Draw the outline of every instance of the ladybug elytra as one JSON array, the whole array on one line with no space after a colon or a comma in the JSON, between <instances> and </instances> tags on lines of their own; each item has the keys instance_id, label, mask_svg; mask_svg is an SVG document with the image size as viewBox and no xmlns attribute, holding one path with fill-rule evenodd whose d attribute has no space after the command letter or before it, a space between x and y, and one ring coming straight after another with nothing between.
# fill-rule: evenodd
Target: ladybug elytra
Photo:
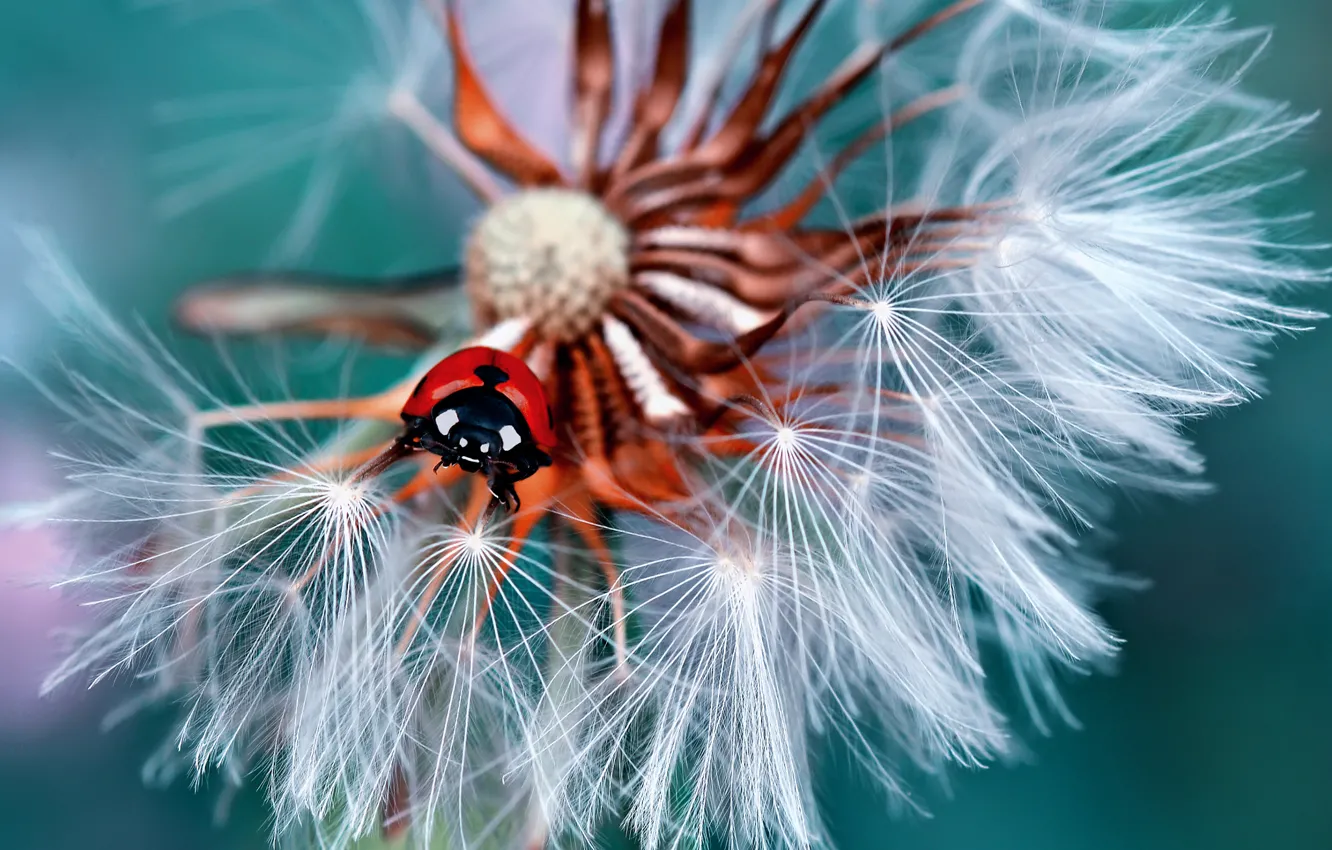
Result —
<instances>
[{"instance_id":1,"label":"ladybug elytra","mask_svg":"<svg viewBox=\"0 0 1332 850\"><path fill-rule=\"evenodd\" d=\"M456 351L431 368L418 384L400 412L407 428L396 444L398 452L428 451L441 457L436 468L457 465L466 472L484 474L494 498L512 511L521 505L513 485L552 463L550 453L556 443L551 414L540 380L520 358L503 351L478 346Z\"/></svg>"}]
</instances>

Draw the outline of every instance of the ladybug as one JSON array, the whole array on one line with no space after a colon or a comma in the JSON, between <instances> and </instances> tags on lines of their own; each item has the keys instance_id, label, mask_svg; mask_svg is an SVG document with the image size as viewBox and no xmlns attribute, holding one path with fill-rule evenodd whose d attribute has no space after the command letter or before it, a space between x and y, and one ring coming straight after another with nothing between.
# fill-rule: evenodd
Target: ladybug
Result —
<instances>
[{"instance_id":1,"label":"ladybug","mask_svg":"<svg viewBox=\"0 0 1332 850\"><path fill-rule=\"evenodd\" d=\"M550 452L556 443L551 411L541 381L521 359L507 352L479 346L458 350L432 367L416 386L400 412L407 428L399 441L403 449L428 451L442 458L436 468L458 465L465 472L485 474L492 496L512 512L521 505L513 485L552 463Z\"/></svg>"}]
</instances>

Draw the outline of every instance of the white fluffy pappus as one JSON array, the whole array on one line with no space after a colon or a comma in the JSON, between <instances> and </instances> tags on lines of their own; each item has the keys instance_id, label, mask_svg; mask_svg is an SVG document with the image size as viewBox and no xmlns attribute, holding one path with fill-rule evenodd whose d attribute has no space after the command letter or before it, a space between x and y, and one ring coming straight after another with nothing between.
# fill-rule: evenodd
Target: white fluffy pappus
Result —
<instances>
[{"instance_id":1,"label":"white fluffy pappus","mask_svg":"<svg viewBox=\"0 0 1332 850\"><path fill-rule=\"evenodd\" d=\"M689 846L711 834L739 846L805 845L819 840L808 735L841 734L885 788L902 794L896 770L869 750L870 729L885 729L926 769L947 760L977 764L1013 745L988 698L980 647L1003 646L1026 704L1043 730L1046 708L1072 722L1056 690L1057 669L1092 670L1113 654L1118 641L1089 607L1110 578L1085 549L1086 531L1102 526L1104 499L1084 481L1189 492L1201 464L1178 429L1185 418L1252 397L1259 387L1252 362L1273 334L1303 329L1319 315L1279 303L1292 288L1325 278L1305 262L1313 246L1272 235L1295 230L1303 217L1263 218L1256 199L1292 175L1266 171L1263 156L1312 120L1246 95L1237 86L1266 33L1229 31L1216 20L1102 36L1095 19L1059 20L1035 4L994 4L960 61L957 80L969 88L941 135L920 151L919 186L902 187L904 170L889 173L885 186L943 217L956 206L988 209L921 250L958 258L955 269L919 271L897 258L865 256L868 283L837 299L790 350L787 395L734 403L750 446L711 462L715 519L708 530L618 523L622 574L641 632L631 654L640 671L587 721L583 775L570 775L570 805L595 803L630 776L627 823L651 845ZM747 555L737 555L727 530L739 527Z\"/></svg>"},{"instance_id":2,"label":"white fluffy pappus","mask_svg":"<svg viewBox=\"0 0 1332 850\"><path fill-rule=\"evenodd\" d=\"M97 630L77 636L68 658L47 678L47 691L74 679L138 678L147 690L108 719L113 723L158 702L183 704L176 732L144 771L157 782L221 769L231 785L265 775L283 841L342 847L396 821L473 846L545 829L534 790L539 780L519 750L525 706L550 702L553 691L539 686L549 606L563 619L551 634L565 634L583 616L563 598L580 593L586 608L589 588L555 587L544 547L531 543L514 553L503 518L466 526L459 507L428 493L401 505L380 479L360 477L360 467L325 462L383 439L384 425L373 422L316 431L254 414L258 402L227 404L144 332L129 331L99 305L44 233L30 229L20 235L34 258L30 284L75 337L87 361L30 377L72 426L52 455L65 471L70 490L60 499L11 512L26 523L39 518L65 532L72 560L60 587L100 611ZM596 629L586 622L562 639L577 650ZM507 574L511 582L494 594L498 578Z\"/></svg>"},{"instance_id":3,"label":"white fluffy pappus","mask_svg":"<svg viewBox=\"0 0 1332 850\"><path fill-rule=\"evenodd\" d=\"M851 262L828 268L820 237L789 227L810 275L835 281L792 308L792 322L724 379L663 365L632 312L602 318L610 377L631 377L621 408L642 407L670 450L643 474L689 481L689 500L605 499L593 506L552 495L540 528L528 513L505 518L454 498L447 485L399 490L317 463L331 451L369 450L392 436L393 412L300 446L280 427L283 405L222 406L156 348L99 324L132 373L166 394L165 419L78 381L94 411L69 407L105 434L131 433L114 460L96 460L72 479L82 517L112 527L72 578L109 608L108 626L79 647L56 679L134 667L166 694L189 694L181 738L199 771L241 753L267 772L281 834L341 849L375 829L409 829L417 847L586 846L609 817L652 847L807 847L826 841L817 799L826 751L846 752L892 799L913 804L903 770L940 774L947 764L981 765L1016 749L991 660L1005 664L1040 729L1048 712L1071 720L1056 691L1061 677L1105 665L1119 642L1093 606L1115 579L1094 556L1111 486L1194 492L1201 463L1180 427L1185 420L1257 393L1256 359L1274 334L1302 328L1317 316L1284 305L1289 290L1324 279L1308 265L1297 216L1264 216L1262 194L1289 179L1267 156L1309 122L1238 88L1265 36L1194 15L1174 24L1117 28L1135 4L982 0L971 3L695 4L688 48L699 60L659 138L669 153L744 106L756 31L780 37L823 8L776 101L791 104L819 86L848 39L883 44L935 12L949 24L884 59L753 202L777 210L811 186L825 191L800 219L849 237ZM310 245L335 195L320 188L356 151L344 129L402 125L461 184L488 201L513 192L460 143L444 119L449 45L436 29L436 5L349 3L374 44L364 72L276 112L249 136L199 149L227 160L177 199L179 207L304 158L315 165L286 247ZM538 4L511 28L512 5L454 5L494 96L531 142L567 171L575 134L566 120L572 3ZM772 315L699 275L654 269L633 283L735 346ZM636 83L667 3L611 3L619 14L609 39ZM747 244L693 222L630 234L650 249ZM609 95L599 159L612 162L636 107L625 86ZM530 357L543 378L598 360L594 347L560 362L550 347ZM591 434L608 414L573 409L573 426ZM840 129L875 127L845 158ZM568 447L600 474L593 439ZM533 326L522 316L494 326L520 338ZM698 399L715 396L717 417L694 417ZM221 442L230 428L264 451ZM560 22L549 39L528 32L544 20ZM717 36L747 19L746 38ZM441 338L422 363L457 346Z\"/></svg>"},{"instance_id":4,"label":"white fluffy pappus","mask_svg":"<svg viewBox=\"0 0 1332 850\"><path fill-rule=\"evenodd\" d=\"M551 574L552 549L530 544L515 554L503 519L473 527L440 522L418 525L400 537L385 565L399 573L379 583L329 637L317 669L304 680L289 720L288 763L276 800L283 829L304 822L325 846L343 846L382 825L392 834L410 826L415 833L468 846L514 843L545 826L538 791L550 766L531 764L522 745L525 722L559 691L543 674L546 655L572 640L579 649L594 630ZM493 601L486 595L503 572L518 580L501 588ZM561 636L572 627L576 637ZM563 618L554 628L547 620Z\"/></svg>"},{"instance_id":5,"label":"white fluffy pappus","mask_svg":"<svg viewBox=\"0 0 1332 850\"><path fill-rule=\"evenodd\" d=\"M305 429L283 430L281 423L257 422L209 391L151 337L125 329L98 305L43 232L26 229L19 234L34 258L30 284L84 350L53 374L34 374L33 381L69 423L52 454L71 486L65 496L28 510L56 526L72 552L69 573L59 585L99 610L101 626L81 639L46 684L48 691L72 678L134 677L145 680L154 699L183 700L187 707L173 749L187 746L196 772L227 765L238 778L256 753L269 757L298 687L319 657L319 649L350 602L376 580L392 540L398 536L396 510L377 481L357 479L355 469L320 468L318 440ZM328 443L365 439L353 429L340 429Z\"/></svg>"},{"instance_id":6,"label":"white fluffy pappus","mask_svg":"<svg viewBox=\"0 0 1332 850\"><path fill-rule=\"evenodd\" d=\"M1182 27L1192 40L1172 39L1172 52L1126 72L1056 43L1038 51L1048 64L1014 69L1001 55L973 57L976 89L1020 107L1016 119L989 108L976 120L995 123L995 141L980 160L968 163L959 201L969 204L1006 200L1013 205L996 225L989 254L959 275L957 295L990 344L1039 383L1060 412L1103 446L1193 469L1173 439L1172 419L1250 397L1258 385L1252 362L1277 331L1304 328L1317 314L1283 306L1275 299L1322 276L1302 263L1308 247L1280 241L1304 217L1264 218L1257 203L1264 192L1295 177L1293 169L1264 170L1262 155L1308 125L1312 116L1292 115L1280 104L1252 103L1238 96L1238 82L1267 40L1264 31L1231 33L1213 22ZM1070 75L1078 80L1072 93L1059 78Z\"/></svg>"}]
</instances>

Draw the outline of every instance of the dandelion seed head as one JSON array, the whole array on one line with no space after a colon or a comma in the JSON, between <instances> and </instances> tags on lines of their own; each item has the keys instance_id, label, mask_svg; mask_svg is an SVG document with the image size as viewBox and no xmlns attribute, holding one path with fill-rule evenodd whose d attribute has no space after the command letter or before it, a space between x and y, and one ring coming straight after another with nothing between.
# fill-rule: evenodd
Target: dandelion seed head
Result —
<instances>
[{"instance_id":1,"label":"dandelion seed head","mask_svg":"<svg viewBox=\"0 0 1332 850\"><path fill-rule=\"evenodd\" d=\"M576 340L599 322L611 297L628 285L628 235L624 227L596 199L586 193L559 189L532 189L514 194L489 208L474 227L468 241L465 273L475 309L492 321L524 317L548 339L563 342Z\"/></svg>"},{"instance_id":2,"label":"dandelion seed head","mask_svg":"<svg viewBox=\"0 0 1332 850\"><path fill-rule=\"evenodd\" d=\"M278 159L313 155L319 168L285 246L313 238L351 135L331 115L392 123L480 203L459 270L324 288L307 273L267 275L264 286L218 280L187 300L177 319L207 333L342 333L419 352L397 382L365 397L224 401L158 346L137 344L84 297L72 323L120 351L115 361L156 386L153 411L76 380L112 450L83 460L70 482L91 542L72 578L108 615L54 678L134 670L155 685L150 701L186 700L177 740L194 771L264 772L281 832L296 831L338 850L376 829L408 829L416 846L586 845L608 817L626 825L645 846L809 847L824 841L814 763L832 741L892 799L910 801L902 767L980 766L1014 749L1015 736L993 686L1005 665L1038 727L1067 712L1057 693L1062 676L1102 666L1119 644L1094 607L1113 580L1093 552L1111 486L1191 491L1201 464L1181 425L1186 419L1255 394L1262 343L1313 318L1283 303L1290 286L1322 280L1256 201L1285 178L1262 171L1267 153L1307 124L1237 87L1262 37L1198 17L1163 26L1115 31L1101 3L940 1L857 11L831 3L518 5L358 5L376 44L375 61L290 113L303 130ZM426 370L457 347L456 326L527 361L542 383L558 433L549 465L519 482L520 510L498 512L484 479L401 450L401 405ZM187 191L188 202L267 172L254 162ZM258 149L289 125L260 121ZM560 21L554 36L527 39L539 22ZM846 50L813 50L824 39L855 38ZM436 69L453 94L431 89Z\"/></svg>"},{"instance_id":3,"label":"dandelion seed head","mask_svg":"<svg viewBox=\"0 0 1332 850\"><path fill-rule=\"evenodd\" d=\"M326 486L329 504L339 513L345 516L353 515L366 507L369 503L367 498L369 489L365 484L359 482L337 481L329 481Z\"/></svg>"},{"instance_id":4,"label":"dandelion seed head","mask_svg":"<svg viewBox=\"0 0 1332 850\"><path fill-rule=\"evenodd\" d=\"M474 558L479 557L485 553L491 551L484 534L479 531L473 531L468 534L465 546L465 550L469 556Z\"/></svg>"},{"instance_id":5,"label":"dandelion seed head","mask_svg":"<svg viewBox=\"0 0 1332 850\"><path fill-rule=\"evenodd\" d=\"M874 300L869 309L875 319L886 332L891 329L894 323L895 317L895 307L891 300L886 299Z\"/></svg>"}]
</instances>

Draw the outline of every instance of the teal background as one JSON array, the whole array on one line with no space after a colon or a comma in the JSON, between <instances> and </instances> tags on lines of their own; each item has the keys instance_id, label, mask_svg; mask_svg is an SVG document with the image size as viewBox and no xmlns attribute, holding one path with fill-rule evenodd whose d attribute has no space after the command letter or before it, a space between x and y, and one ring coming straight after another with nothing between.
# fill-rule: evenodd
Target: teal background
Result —
<instances>
[{"instance_id":1,"label":"teal background","mask_svg":"<svg viewBox=\"0 0 1332 850\"><path fill-rule=\"evenodd\" d=\"M845 850L1172 850L1176 848L1314 850L1332 849L1332 538L1332 331L1325 329L1279 342L1266 399L1196 426L1216 492L1184 503L1152 498L1121 502L1109 557L1119 570L1151 579L1151 589L1110 599L1103 612L1127 642L1117 674L1070 681L1065 694L1083 729L1058 729L1048 739L1026 726L1030 752L1022 765L951 774L951 792L926 784L921 795L935 817L892 819L868 789L852 784L835 786L828 803L831 828ZM0 217L48 224L92 287L124 314L139 313L153 328L164 329L169 295L193 279L262 262L301 185L299 174L281 174L179 219L164 220L152 206L164 187L151 158L168 141L151 117L151 104L180 90L243 81L228 76L242 57L203 62L215 25L110 0L7 1L0 5ZM240 795L224 827L211 824L217 788L150 790L140 783L139 764L165 731L164 717L147 716L102 735L97 721L125 692L124 684L87 693L74 687L40 703L31 695L54 654L44 629L80 615L10 584L0 587L0 849L23 850L261 848L267 846L266 813L256 794ZM361 175L340 199L315 264L353 272L445 261L454 253L459 224L387 192L377 175ZM1312 111L1328 105L1332 55L1326 50L1332 7L1320 0L1236 0L1231 5L1241 25L1274 24L1276 40L1249 80L1254 89ZM21 383L0 378L0 496L11 498L51 486L23 460L41 442ZM20 283L20 251L0 233L0 354L24 357L59 347L54 329L37 321ZM1332 238L1332 123L1323 120L1285 151L1310 172L1279 201L1315 210L1314 238ZM0 572L21 576L41 542L28 532L0 546ZM1332 310L1332 293L1311 297L1313 306ZM49 604L50 623L32 621Z\"/></svg>"}]
</instances>

